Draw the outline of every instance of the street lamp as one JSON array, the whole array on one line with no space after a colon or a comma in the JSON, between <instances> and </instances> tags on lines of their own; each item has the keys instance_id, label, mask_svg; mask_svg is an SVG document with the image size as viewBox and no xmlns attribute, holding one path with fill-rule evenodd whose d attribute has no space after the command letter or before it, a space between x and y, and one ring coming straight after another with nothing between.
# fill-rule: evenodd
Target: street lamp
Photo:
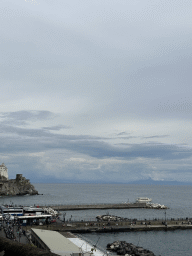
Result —
<instances>
[{"instance_id":1,"label":"street lamp","mask_svg":"<svg viewBox=\"0 0 192 256\"><path fill-rule=\"evenodd\" d=\"M66 213L63 213L63 222L65 222L65 219Z\"/></svg>"}]
</instances>

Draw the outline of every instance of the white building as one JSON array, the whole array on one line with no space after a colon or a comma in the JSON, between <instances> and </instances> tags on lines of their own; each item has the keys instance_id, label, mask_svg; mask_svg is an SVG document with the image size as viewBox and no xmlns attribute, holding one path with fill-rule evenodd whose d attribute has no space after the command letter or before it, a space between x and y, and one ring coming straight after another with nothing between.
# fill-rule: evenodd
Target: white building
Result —
<instances>
[{"instance_id":1,"label":"white building","mask_svg":"<svg viewBox=\"0 0 192 256\"><path fill-rule=\"evenodd\" d=\"M83 256L79 247L58 232L54 231L40 229L36 229L32 228L31 231L31 236L33 244L39 248L44 249L48 251L56 254L62 256Z\"/></svg>"},{"instance_id":2,"label":"white building","mask_svg":"<svg viewBox=\"0 0 192 256\"><path fill-rule=\"evenodd\" d=\"M84 240L78 237L77 237L73 235L70 239L70 232L68 232L68 238L58 232L49 230L37 229L32 228L31 231L31 239L34 245L38 247L39 248L43 249L61 256L103 256L108 254L104 252L103 252L90 244Z\"/></svg>"},{"instance_id":3,"label":"white building","mask_svg":"<svg viewBox=\"0 0 192 256\"><path fill-rule=\"evenodd\" d=\"M0 179L7 179L8 181L8 170L4 163L3 162L0 166Z\"/></svg>"}]
</instances>

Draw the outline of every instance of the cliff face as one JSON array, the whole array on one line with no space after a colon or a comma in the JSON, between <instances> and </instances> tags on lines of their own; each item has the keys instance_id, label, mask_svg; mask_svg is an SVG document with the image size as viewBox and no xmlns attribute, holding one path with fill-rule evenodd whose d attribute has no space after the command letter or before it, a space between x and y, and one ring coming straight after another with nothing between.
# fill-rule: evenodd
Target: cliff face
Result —
<instances>
[{"instance_id":1,"label":"cliff face","mask_svg":"<svg viewBox=\"0 0 192 256\"><path fill-rule=\"evenodd\" d=\"M22 176L21 174L17 174L16 177L16 179L6 180L0 180L0 195L24 195L28 194L33 195L37 195L38 193L38 192L30 182L29 180L23 177Z\"/></svg>"}]
</instances>

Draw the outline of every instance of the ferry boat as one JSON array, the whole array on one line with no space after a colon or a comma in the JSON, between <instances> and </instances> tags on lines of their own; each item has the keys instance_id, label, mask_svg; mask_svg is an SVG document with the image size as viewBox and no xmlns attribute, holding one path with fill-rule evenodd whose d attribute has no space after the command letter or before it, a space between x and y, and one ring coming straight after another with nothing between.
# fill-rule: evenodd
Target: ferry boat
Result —
<instances>
[{"instance_id":1,"label":"ferry boat","mask_svg":"<svg viewBox=\"0 0 192 256\"><path fill-rule=\"evenodd\" d=\"M22 207L18 207L6 206L2 205L1 207L0 205L0 210L1 214L7 214L17 216L22 216L23 214L23 209Z\"/></svg>"},{"instance_id":2,"label":"ferry boat","mask_svg":"<svg viewBox=\"0 0 192 256\"><path fill-rule=\"evenodd\" d=\"M136 202L139 203L147 203L152 201L152 199L150 198L144 197L140 197L136 199Z\"/></svg>"},{"instance_id":3,"label":"ferry boat","mask_svg":"<svg viewBox=\"0 0 192 256\"><path fill-rule=\"evenodd\" d=\"M15 216L32 215L41 215L45 213L45 210L44 209L30 206L31 207L26 207L20 206L22 207L10 206L6 206L2 205L1 207L0 205L0 212L3 214L9 214Z\"/></svg>"},{"instance_id":4,"label":"ferry boat","mask_svg":"<svg viewBox=\"0 0 192 256\"><path fill-rule=\"evenodd\" d=\"M41 215L46 212L45 211L44 209L30 206L31 207L23 207L24 216L25 215Z\"/></svg>"},{"instance_id":5,"label":"ferry boat","mask_svg":"<svg viewBox=\"0 0 192 256\"><path fill-rule=\"evenodd\" d=\"M2 214L4 216L9 216L10 219L14 219L15 216L15 219L22 220L26 223L30 222L31 219L34 222L36 222L36 220L49 218L48 219L48 223L50 218L52 219L58 216L58 212L49 207L50 208L42 208L30 206L21 206L5 205L0 205L0 214Z\"/></svg>"},{"instance_id":6,"label":"ferry boat","mask_svg":"<svg viewBox=\"0 0 192 256\"><path fill-rule=\"evenodd\" d=\"M14 218L23 226L30 225L43 225L43 223L50 224L52 219L52 215L48 214L44 214L42 215L26 216L18 216Z\"/></svg>"}]
</instances>

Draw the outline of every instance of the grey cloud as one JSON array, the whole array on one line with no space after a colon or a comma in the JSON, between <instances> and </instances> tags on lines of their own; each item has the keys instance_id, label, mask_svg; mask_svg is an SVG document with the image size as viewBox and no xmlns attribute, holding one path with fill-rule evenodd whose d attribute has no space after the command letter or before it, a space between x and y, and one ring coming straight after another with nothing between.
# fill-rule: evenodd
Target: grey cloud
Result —
<instances>
[{"instance_id":1,"label":"grey cloud","mask_svg":"<svg viewBox=\"0 0 192 256\"><path fill-rule=\"evenodd\" d=\"M121 135L120 139L127 140L136 138L140 139L138 138L143 139L148 139L163 138L170 137L170 135L154 135L152 136L122 136ZM124 133L120 133L120 136L121 134L124 135ZM115 145L120 145L120 143L119 143ZM119 138L120 137L116 138L119 139ZM122 144L123 146L123 143Z\"/></svg>"},{"instance_id":2,"label":"grey cloud","mask_svg":"<svg viewBox=\"0 0 192 256\"><path fill-rule=\"evenodd\" d=\"M66 180L66 173L69 169L74 181L88 181L90 176L96 181L105 181L108 176L109 176L108 182L128 182L132 180L137 180L142 177L146 179L154 176L150 174L153 170L152 166L157 165L156 169L160 175L163 163L163 173L160 177L166 179L166 175L168 174L176 180L182 171L183 175L190 175L189 169L191 165L192 150L184 147L179 147L175 145L153 144L137 144L139 145L129 144L122 149L121 147L114 147L106 143L97 141L93 141L77 136L72 138L67 136L52 136L54 137L40 138L35 138L35 137L19 139L7 137L1 138L0 153L5 155L8 157L7 161L13 171L12 174L21 171L33 180L36 181L40 178L40 182L43 175L47 180L50 174L43 163L49 161L50 164L54 166L56 172L56 176L60 176L60 180ZM72 161L68 166L59 159L59 167L55 166L58 155L65 156L67 151L67 158L80 156L92 157L97 161L93 164L86 164L80 162L74 165ZM110 160L110 158L124 160L121 162L113 164L115 163L109 161L105 164L101 164L101 168L91 169L95 165L99 167L101 159ZM45 156L38 156L38 152L45 152ZM183 166L182 162L188 160L188 166ZM35 153L35 156L26 156L30 153ZM122 162L126 160L132 160L129 162ZM17 163L22 167L16 167ZM51 180L57 180L53 176ZM80 172L83 167L84 172ZM36 173L36 177L31 173ZM171 170L169 166L173 166ZM143 160L137 160L138 158Z\"/></svg>"},{"instance_id":3,"label":"grey cloud","mask_svg":"<svg viewBox=\"0 0 192 256\"><path fill-rule=\"evenodd\" d=\"M169 160L173 162L188 159L191 155L191 150L188 146L182 147L170 143L187 143L191 146L190 132L192 105L191 95L192 37L190 24L192 20L191 12L192 2L177 0L173 3L167 0L157 1L129 1L125 0L119 1L102 0L94 1L86 0L82 3L77 0L71 2L46 0L40 0L41 4L31 6L27 1L2 0L0 12L0 22L5 25L0 27L0 45L1 57L0 62L1 76L1 111L16 111L0 113L0 152L12 153L23 152L50 152L67 151L74 155L82 154L99 160L115 158L130 160L138 158L151 159L159 159L163 163ZM130 140L134 142L145 139L162 141L170 144L147 143L133 144L127 143L112 145L111 141L120 142ZM49 110L47 111L24 111L28 108ZM60 112L63 117L59 117L52 112ZM72 135L59 134L60 129L64 133ZM109 137L105 136L110 132L113 136ZM99 136L93 136L95 130ZM30 128L30 123L36 128ZM83 135L74 135L82 132ZM129 167L135 171L134 166ZM129 133L135 129L138 131Z\"/></svg>"},{"instance_id":4,"label":"grey cloud","mask_svg":"<svg viewBox=\"0 0 192 256\"><path fill-rule=\"evenodd\" d=\"M43 139L45 138L48 142L52 143L52 139L57 141L58 140L78 141L87 140L91 141L92 140L97 140L106 139L103 137L94 136L86 135L63 135L51 133L50 131L56 129L46 129L42 128L36 129L24 128L0 123L0 132L2 135L2 139L6 137L6 135L10 136L14 136L15 135L20 136L21 140L25 141L24 140L25 137L29 139L35 138L38 139L40 144L41 144L41 139L45 140Z\"/></svg>"},{"instance_id":5,"label":"grey cloud","mask_svg":"<svg viewBox=\"0 0 192 256\"><path fill-rule=\"evenodd\" d=\"M14 125L12 124L17 125L17 124L22 125L27 124L27 121L47 120L52 118L57 115L52 113L49 111L26 111L22 110L24 111L8 112L6 112L0 113L0 117L2 120L0 123ZM11 128L13 126L10 126L10 130Z\"/></svg>"},{"instance_id":6,"label":"grey cloud","mask_svg":"<svg viewBox=\"0 0 192 256\"><path fill-rule=\"evenodd\" d=\"M54 132L54 130L57 131L61 130L62 129L70 129L73 127L62 125L56 125L58 126L47 127L43 127L43 129L47 130L51 130L49 131L53 130Z\"/></svg>"},{"instance_id":7,"label":"grey cloud","mask_svg":"<svg viewBox=\"0 0 192 256\"><path fill-rule=\"evenodd\" d=\"M135 138L140 138L140 136L125 136L127 137L124 136L119 138L126 140L127 140Z\"/></svg>"},{"instance_id":8,"label":"grey cloud","mask_svg":"<svg viewBox=\"0 0 192 256\"><path fill-rule=\"evenodd\" d=\"M18 89L20 93L25 95L25 90L34 94L34 87L40 95L57 94L59 90L60 95L71 97L76 96L84 98L91 98L92 113L98 111L98 99L102 105L102 116L110 117L112 112L114 117L126 118L124 117L143 116L156 118L168 116L191 118L191 100L181 101L180 96L184 97L190 93L191 70L190 72L191 62L189 55L191 51L191 37L186 33L185 48L180 44L180 36L175 35L167 40L156 38L157 43L153 41L145 43L145 47L141 49L145 54L145 56L139 53L137 48L120 49L116 47L101 46L90 39L91 35L84 33L80 33L76 30L71 30L44 20L39 17L30 16L26 21L32 25L34 33L30 37L30 42L27 42L25 37L21 41L16 40L14 41L2 39L2 47L5 61L1 62L4 70L2 76L7 81L14 80L18 81ZM130 45L130 35L122 40L126 45ZM176 36L177 39L174 50L171 43ZM172 98L171 102L166 101L163 97ZM154 48L151 52L151 44ZM106 108L103 112L103 104ZM158 13L157 5L155 9ZM112 43L115 38L111 38ZM178 45L181 45L178 50Z\"/></svg>"},{"instance_id":9,"label":"grey cloud","mask_svg":"<svg viewBox=\"0 0 192 256\"><path fill-rule=\"evenodd\" d=\"M169 135L156 135L152 136L144 136L140 138L146 139L150 139L159 138L163 138L171 136Z\"/></svg>"},{"instance_id":10,"label":"grey cloud","mask_svg":"<svg viewBox=\"0 0 192 256\"><path fill-rule=\"evenodd\" d=\"M131 133L125 132L121 132L116 135L118 136L127 135Z\"/></svg>"},{"instance_id":11,"label":"grey cloud","mask_svg":"<svg viewBox=\"0 0 192 256\"><path fill-rule=\"evenodd\" d=\"M79 152L81 152L97 158L114 157L118 157L126 159L139 158L137 157L150 158L158 158L164 160L173 159L171 160L177 159L181 159L190 157L192 154L192 149L186 148L182 148L182 149L178 147L173 145L157 144L131 144L126 147L123 148L119 147L115 147L105 143L100 143L96 142L92 143L85 141L83 143L75 145L74 150L79 150Z\"/></svg>"},{"instance_id":12,"label":"grey cloud","mask_svg":"<svg viewBox=\"0 0 192 256\"><path fill-rule=\"evenodd\" d=\"M126 143L119 145L114 146L106 142L104 142L104 138L100 137L89 136L83 135L68 135L54 134L46 130L42 129L27 129L15 127L7 126L1 126L0 128L1 134L3 134L1 139L3 142L0 148L2 153L5 149L8 153L9 149L11 152L28 150L33 152L37 151L38 152L45 150L64 149L83 154L100 159L107 158L111 158L115 157L125 159L129 159L141 157L146 158L158 158L164 160L173 159L182 159L189 158L192 154L192 149L186 147L182 147L175 145L169 145L157 143L130 144ZM10 139L9 134L20 136L15 138L13 135ZM4 135L7 133L7 136Z\"/></svg>"}]
</instances>

